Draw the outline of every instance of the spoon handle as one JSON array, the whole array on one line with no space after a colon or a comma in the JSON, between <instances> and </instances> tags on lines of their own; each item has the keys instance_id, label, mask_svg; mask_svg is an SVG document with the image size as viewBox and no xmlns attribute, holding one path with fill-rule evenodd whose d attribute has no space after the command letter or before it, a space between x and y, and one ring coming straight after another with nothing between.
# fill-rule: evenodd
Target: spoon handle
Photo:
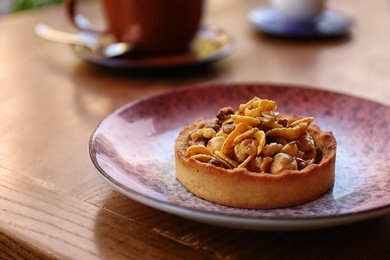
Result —
<instances>
[{"instance_id":1,"label":"spoon handle","mask_svg":"<svg viewBox=\"0 0 390 260\"><path fill-rule=\"evenodd\" d=\"M77 34L73 34L60 31L56 30L52 28L47 25L39 23L35 27L35 33L39 36L44 39L62 43L69 44L77 45L85 47L87 47L92 50L95 50L99 48L100 44L98 40L93 38L93 37Z\"/></svg>"}]
</instances>

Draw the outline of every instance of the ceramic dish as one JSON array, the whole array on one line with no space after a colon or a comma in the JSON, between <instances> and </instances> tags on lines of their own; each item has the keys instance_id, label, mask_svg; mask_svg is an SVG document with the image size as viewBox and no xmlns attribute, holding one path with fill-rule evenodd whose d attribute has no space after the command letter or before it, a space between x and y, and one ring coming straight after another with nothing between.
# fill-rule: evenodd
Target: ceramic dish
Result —
<instances>
[{"instance_id":1,"label":"ceramic dish","mask_svg":"<svg viewBox=\"0 0 390 260\"><path fill-rule=\"evenodd\" d=\"M232 36L220 28L209 25L210 26L205 26L200 29L191 46L189 52L172 55L146 56L145 55L129 54L113 58L98 58L90 53L88 49L78 46L71 46L78 57L91 63L107 67L116 68L144 69L169 68L181 66L187 66L203 64L213 62L230 55L236 49L236 42Z\"/></svg>"},{"instance_id":2,"label":"ceramic dish","mask_svg":"<svg viewBox=\"0 0 390 260\"><path fill-rule=\"evenodd\" d=\"M274 9L268 8L263 9L261 8L250 11L248 15L248 19L254 27L260 31L271 35L285 37L291 37L302 38L306 37L315 38L321 38L341 36L349 33L352 23L350 19L344 15L333 10L326 10L321 13L318 18L309 23L290 23L277 12Z\"/></svg>"},{"instance_id":3,"label":"ceramic dish","mask_svg":"<svg viewBox=\"0 0 390 260\"><path fill-rule=\"evenodd\" d=\"M90 156L100 175L117 190L136 201L157 209L200 222L236 228L267 230L290 230L320 228L355 222L390 213L390 146L386 144L390 137L390 107L352 96L317 89L286 85L258 84L234 84L230 85L209 85L184 88L134 101L117 110L101 122L92 135L90 141ZM229 105L236 108L240 104L250 99L255 95L277 101L279 112L315 117L315 122L323 129L334 133L338 142L336 165L336 178L334 187L318 199L302 205L270 210L257 210L241 209L223 206L200 199L185 189L175 177L174 150L174 142L181 128L200 117L213 118L220 107Z\"/></svg>"}]
</instances>

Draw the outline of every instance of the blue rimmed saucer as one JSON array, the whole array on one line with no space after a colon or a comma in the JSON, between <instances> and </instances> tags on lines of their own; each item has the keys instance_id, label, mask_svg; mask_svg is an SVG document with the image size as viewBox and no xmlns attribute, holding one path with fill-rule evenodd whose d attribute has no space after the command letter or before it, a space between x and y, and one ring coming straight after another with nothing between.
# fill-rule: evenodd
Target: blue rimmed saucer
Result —
<instances>
[{"instance_id":1,"label":"blue rimmed saucer","mask_svg":"<svg viewBox=\"0 0 390 260\"><path fill-rule=\"evenodd\" d=\"M284 37L305 38L321 38L342 36L350 33L352 22L350 18L334 10L324 10L317 18L312 21L304 23L290 23L275 10L271 8L258 8L260 9L255 9L249 12L248 17L249 20L254 27L264 33L276 36Z\"/></svg>"}]
</instances>

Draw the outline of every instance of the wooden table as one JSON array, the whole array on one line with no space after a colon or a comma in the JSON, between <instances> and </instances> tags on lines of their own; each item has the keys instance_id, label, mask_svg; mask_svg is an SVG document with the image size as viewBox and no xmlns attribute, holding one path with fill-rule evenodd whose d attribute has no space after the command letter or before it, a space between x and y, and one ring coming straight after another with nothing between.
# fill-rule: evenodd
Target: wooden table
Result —
<instances>
[{"instance_id":1,"label":"wooden table","mask_svg":"<svg viewBox=\"0 0 390 260\"><path fill-rule=\"evenodd\" d=\"M118 72L90 65L77 58L68 46L45 41L35 36L33 29L36 23L43 22L59 29L76 32L68 22L61 5L0 17L0 258L8 259L19 258L36 259L51 258L92 259L207 259L211 258L248 259L318 258L329 259L390 259L390 215L349 225L318 230L281 232L238 230L208 225L184 219L142 205L116 192L99 177L88 156L88 143L90 135L99 122L116 109L128 102L144 96L195 84L217 82L284 82L308 85L360 96L390 105L390 4L385 0L367 1L331 0L328 5L353 17L354 25L351 36L327 41L290 41L265 36L253 30L246 17L247 11L267 4L260 0L213 0L208 3L205 22L223 27L234 35L238 42L238 47L234 54L206 69L195 69L181 74ZM99 17L100 11L94 1L82 5L83 11Z\"/></svg>"}]
</instances>

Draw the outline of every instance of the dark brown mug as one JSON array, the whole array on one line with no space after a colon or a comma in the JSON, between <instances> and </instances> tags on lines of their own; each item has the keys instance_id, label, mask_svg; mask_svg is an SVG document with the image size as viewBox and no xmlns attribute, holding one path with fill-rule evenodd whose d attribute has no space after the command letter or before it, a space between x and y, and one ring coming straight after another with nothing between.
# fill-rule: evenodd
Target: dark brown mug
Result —
<instances>
[{"instance_id":1,"label":"dark brown mug","mask_svg":"<svg viewBox=\"0 0 390 260\"><path fill-rule=\"evenodd\" d=\"M133 45L135 50L143 53L152 54L157 54L174 53L186 51L189 47L199 28L201 22L205 0L101 0L107 26L107 30L99 30L89 22L89 20L76 12L76 0L66 0L66 9L72 23L80 29L84 31L89 31L103 33L112 33L118 41L127 42Z\"/></svg>"}]
</instances>

